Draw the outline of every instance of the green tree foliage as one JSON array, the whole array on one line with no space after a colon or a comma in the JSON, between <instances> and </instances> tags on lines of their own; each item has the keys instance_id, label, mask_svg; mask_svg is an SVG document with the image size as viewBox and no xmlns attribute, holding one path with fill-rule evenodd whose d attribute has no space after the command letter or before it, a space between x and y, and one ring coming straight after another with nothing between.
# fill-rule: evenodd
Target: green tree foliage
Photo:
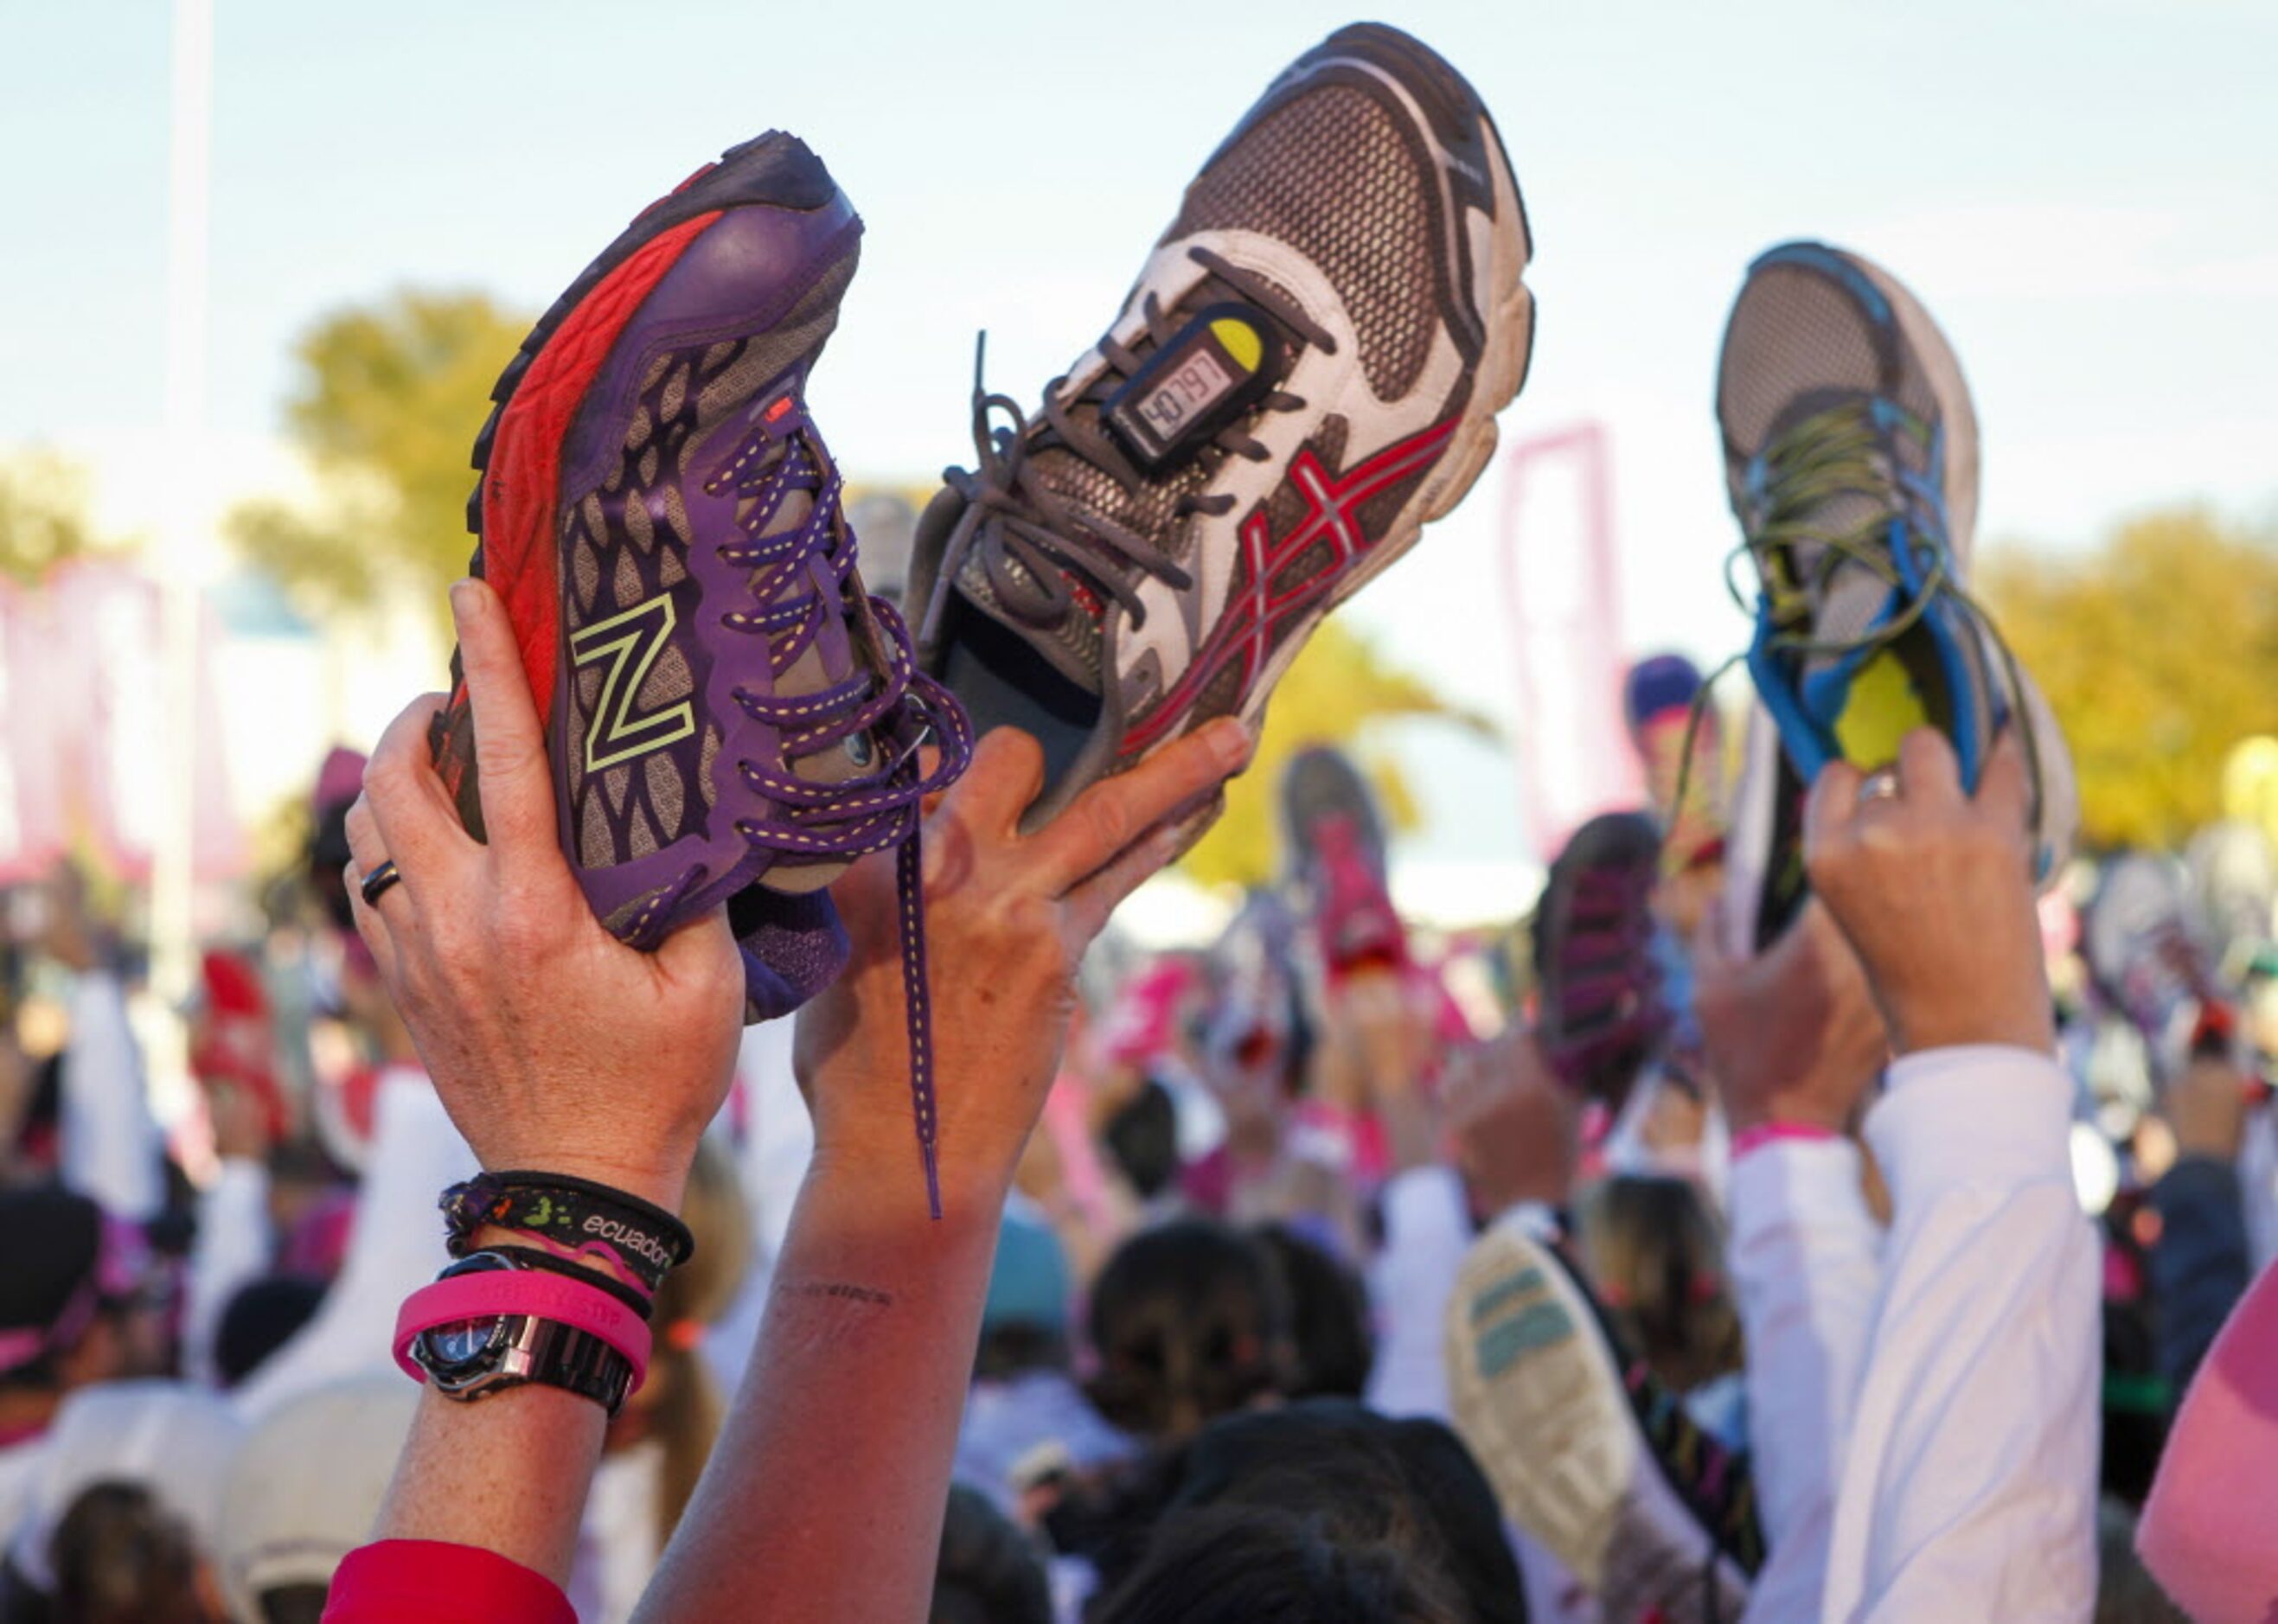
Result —
<instances>
[{"instance_id":1,"label":"green tree foliage","mask_svg":"<svg viewBox=\"0 0 2278 1624\"><path fill-rule=\"evenodd\" d=\"M1319 628L1273 692L1259 747L1250 768L1229 788L1225 814L1208 835L1181 861L1181 873L1204 884L1260 884L1278 872L1279 847L1277 787L1284 763L1300 749L1323 743L1349 746L1377 724L1412 718L1438 718L1492 738L1497 730L1485 719L1445 699L1420 678L1389 663L1365 637L1343 621L1332 620ZM1415 804L1392 761L1358 751L1395 827L1412 827L1418 820Z\"/></svg>"},{"instance_id":2,"label":"green tree foliage","mask_svg":"<svg viewBox=\"0 0 2278 1624\"><path fill-rule=\"evenodd\" d=\"M371 305L348 308L320 320L294 346L295 375L286 406L286 427L320 474L321 498L311 510L265 499L247 504L233 513L228 530L242 553L316 606L334 611L364 606L383 581L401 581L441 606L445 587L463 571L473 544L465 529L465 506L477 477L469 466L470 447L490 408L489 391L531 324L480 294L448 294L406 289Z\"/></svg>"},{"instance_id":3,"label":"green tree foliage","mask_svg":"<svg viewBox=\"0 0 2278 1624\"><path fill-rule=\"evenodd\" d=\"M2202 509L2152 514L2120 526L2096 551L2076 554L2012 547L1986 558L1978 587L2017 655L2042 686L2065 729L2080 777L2085 837L2093 843L2175 847L2219 812L2221 763L2234 743L2278 723L2278 533L2226 522Z\"/></svg>"},{"instance_id":4,"label":"green tree foliage","mask_svg":"<svg viewBox=\"0 0 2278 1624\"><path fill-rule=\"evenodd\" d=\"M87 517L86 481L79 469L53 453L34 452L0 468L0 573L23 584L36 583L57 563L103 550Z\"/></svg>"}]
</instances>

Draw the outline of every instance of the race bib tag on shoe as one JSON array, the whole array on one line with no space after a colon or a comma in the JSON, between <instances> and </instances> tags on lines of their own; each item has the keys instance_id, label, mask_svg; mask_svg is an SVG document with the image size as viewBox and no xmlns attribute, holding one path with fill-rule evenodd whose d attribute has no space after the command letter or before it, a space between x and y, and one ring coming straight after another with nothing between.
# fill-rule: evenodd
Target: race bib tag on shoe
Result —
<instances>
[{"instance_id":1,"label":"race bib tag on shoe","mask_svg":"<svg viewBox=\"0 0 2278 1624\"><path fill-rule=\"evenodd\" d=\"M1126 452L1150 476L1178 467L1223 429L1256 408L1276 385L1281 358L1280 346L1265 315L1251 307L1230 301L1208 306L1153 355L1103 407L1102 420Z\"/></svg>"}]
</instances>

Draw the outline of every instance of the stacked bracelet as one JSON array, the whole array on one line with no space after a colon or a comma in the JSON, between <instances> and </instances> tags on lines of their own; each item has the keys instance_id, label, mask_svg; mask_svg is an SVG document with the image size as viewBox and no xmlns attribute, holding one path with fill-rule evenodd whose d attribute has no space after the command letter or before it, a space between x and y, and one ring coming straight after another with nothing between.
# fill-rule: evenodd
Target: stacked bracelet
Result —
<instances>
[{"instance_id":1,"label":"stacked bracelet","mask_svg":"<svg viewBox=\"0 0 2278 1624\"><path fill-rule=\"evenodd\" d=\"M463 1256L472 1248L475 1234L487 1226L518 1232L548 1253L572 1258L600 1255L620 1265L634 1284L653 1294L667 1273L693 1254L693 1239L686 1225L670 1213L638 1197L590 1180L546 1172L510 1170L483 1174L445 1191L439 1203L447 1218L447 1240L453 1256Z\"/></svg>"},{"instance_id":2,"label":"stacked bracelet","mask_svg":"<svg viewBox=\"0 0 2278 1624\"><path fill-rule=\"evenodd\" d=\"M534 1254L485 1250L452 1263L435 1283L413 1294L401 1308L391 1350L404 1369L452 1399L465 1403L528 1383L549 1385L596 1400L613 1416L645 1378L653 1337L646 1320L608 1291L599 1277L573 1266L566 1276L531 1267Z\"/></svg>"},{"instance_id":3,"label":"stacked bracelet","mask_svg":"<svg viewBox=\"0 0 2278 1624\"><path fill-rule=\"evenodd\" d=\"M646 1323L652 1319L654 1306L652 1297L621 1279L597 1271L590 1262L538 1247L501 1241L484 1249L512 1255L522 1267L584 1282L608 1294Z\"/></svg>"}]
</instances>

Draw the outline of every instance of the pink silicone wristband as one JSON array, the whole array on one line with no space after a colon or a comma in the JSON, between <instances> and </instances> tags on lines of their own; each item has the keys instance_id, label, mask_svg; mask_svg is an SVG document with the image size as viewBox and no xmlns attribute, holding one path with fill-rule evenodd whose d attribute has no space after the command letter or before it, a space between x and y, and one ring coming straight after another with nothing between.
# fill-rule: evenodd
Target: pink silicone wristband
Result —
<instances>
[{"instance_id":1,"label":"pink silicone wristband","mask_svg":"<svg viewBox=\"0 0 2278 1624\"><path fill-rule=\"evenodd\" d=\"M399 1312L393 1346L397 1364L416 1379L424 1381L424 1374L409 1354L413 1340L429 1330L455 1322L509 1315L525 1315L560 1323L593 1335L623 1355L632 1366L632 1379L627 1393L638 1391L643 1383L652 1346L651 1327L598 1286L587 1286L564 1277L526 1270L492 1270L441 1279L411 1294Z\"/></svg>"},{"instance_id":2,"label":"pink silicone wristband","mask_svg":"<svg viewBox=\"0 0 2278 1624\"><path fill-rule=\"evenodd\" d=\"M1832 1131L1820 1125L1797 1123L1772 1122L1755 1125L1734 1134L1729 1156L1735 1161L1766 1144L1781 1140L1824 1141L1840 1137Z\"/></svg>"}]
</instances>

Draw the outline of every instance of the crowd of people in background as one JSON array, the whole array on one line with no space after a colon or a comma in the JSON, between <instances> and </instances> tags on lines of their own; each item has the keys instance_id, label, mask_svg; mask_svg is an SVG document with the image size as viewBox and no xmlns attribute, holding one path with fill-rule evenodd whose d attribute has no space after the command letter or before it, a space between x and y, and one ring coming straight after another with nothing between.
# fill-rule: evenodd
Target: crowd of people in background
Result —
<instances>
[{"instance_id":1,"label":"crowd of people in background","mask_svg":"<svg viewBox=\"0 0 2278 1624\"><path fill-rule=\"evenodd\" d=\"M1608 920L1667 962L1624 987L1619 1021L1593 1020L1585 964L1606 934L1558 914L1574 873L1562 864L1535 918L1515 932L1447 937L1403 926L1387 888L1387 829L1363 774L1326 746L1297 756L1281 782L1284 870L1206 947L1149 955L1108 936L1085 961L1082 1010L1003 1218L961 1431L935 1599L936 1620L1186 1617L1178 1585L1222 1589L1269 1554L1296 1565L1354 1561L1342 1519L1366 1506L1390 1597L1425 1568L1454 1588L1443 1608L1348 1616L1579 1619L1637 1616L1622 1575L1689 1566L1736 1617L1796 1510L1767 1476L1739 1513L1706 1468L1741 1471L1794 1374L1760 1362L1780 1318L1862 1311L1875 1294L1870 1251L1856 1301L1800 1300L1792 1248L1875 1247L1892 1198L1856 1132L1887 1042L1866 983L1816 908L1769 955L1742 961L1676 934L1721 859L1713 818L1679 869L1590 825L1570 850L1649 876ZM366 1538L409 1425L416 1391L387 1362L393 1306L442 1261L433 1193L473 1168L346 915L344 821L363 761L338 753L317 786L306 865L264 892L265 933L208 952L193 1020L196 1097L161 1129L130 1018L137 963L90 888L69 869L15 898L0 1300L0 1517L9 1525L6 1616L66 1620L315 1620L336 1562ZM2041 908L2070 1124L2065 1196L2100 1292L2099 1318L2045 1328L2084 1338L2060 1363L2101 1384L2052 1430L2094 1476L2103 1619L2171 1617L2131 1550L2180 1398L2278 1238L2278 1124L2266 1073L2278 1035L2267 837L2243 819L2207 831L2188 855L2126 853L2081 866ZM609 1434L570 1589L585 1619L627 1618L695 1484L750 1348L809 1144L781 1025L750 1029L732 1097L696 1157L684 1214L699 1244L659 1300L656 1364ZM1556 1257L1640 1401L1626 1414L1569 1392L1564 1419L1498 1397L1479 1293ZM1824 1140L1752 1138L1779 1089L1823 1092ZM1224 1572L1201 1560L1225 1501L1277 1508ZM1675 1489L1675 1519L1611 1524L1646 1473ZM2057 1405L2052 1367L2026 1359L2017 1405ZM1968 1140L1977 1105L1937 1131Z\"/></svg>"},{"instance_id":2,"label":"crowd of people in background","mask_svg":"<svg viewBox=\"0 0 2278 1624\"><path fill-rule=\"evenodd\" d=\"M975 381L974 469L952 469L912 543L908 622L867 587L804 388L852 273L860 222L810 149L777 132L735 147L634 218L507 364L476 446L475 577L454 586L455 685L317 771L301 854L208 949L186 1009L150 1010L131 889L66 868L11 894L0 1069L0 1624L910 1618L945 1624L1631 1624L1631 1620L2278 1618L2277 743L2243 746L2227 819L2175 852L2072 853L2079 809L2058 723L1967 586L1978 472L1974 407L1936 324L1888 271L1823 243L1782 243L1750 266L1726 333L1716 416L1755 614L1748 722L1730 742L1708 680L1675 655L1640 661L1622 698L1648 797L1566 830L1528 919L1451 935L1403 919L1383 804L1351 758L1316 743L1278 771L1280 865L1212 942L1143 952L1110 918L1208 827L1299 644L1478 478L1533 350L1529 228L1493 120L1456 70L1396 30L1357 24L1297 58L1197 175L1117 323L1031 416ZM175 1018L189 1031L184 1094L142 1038Z\"/></svg>"}]
</instances>

